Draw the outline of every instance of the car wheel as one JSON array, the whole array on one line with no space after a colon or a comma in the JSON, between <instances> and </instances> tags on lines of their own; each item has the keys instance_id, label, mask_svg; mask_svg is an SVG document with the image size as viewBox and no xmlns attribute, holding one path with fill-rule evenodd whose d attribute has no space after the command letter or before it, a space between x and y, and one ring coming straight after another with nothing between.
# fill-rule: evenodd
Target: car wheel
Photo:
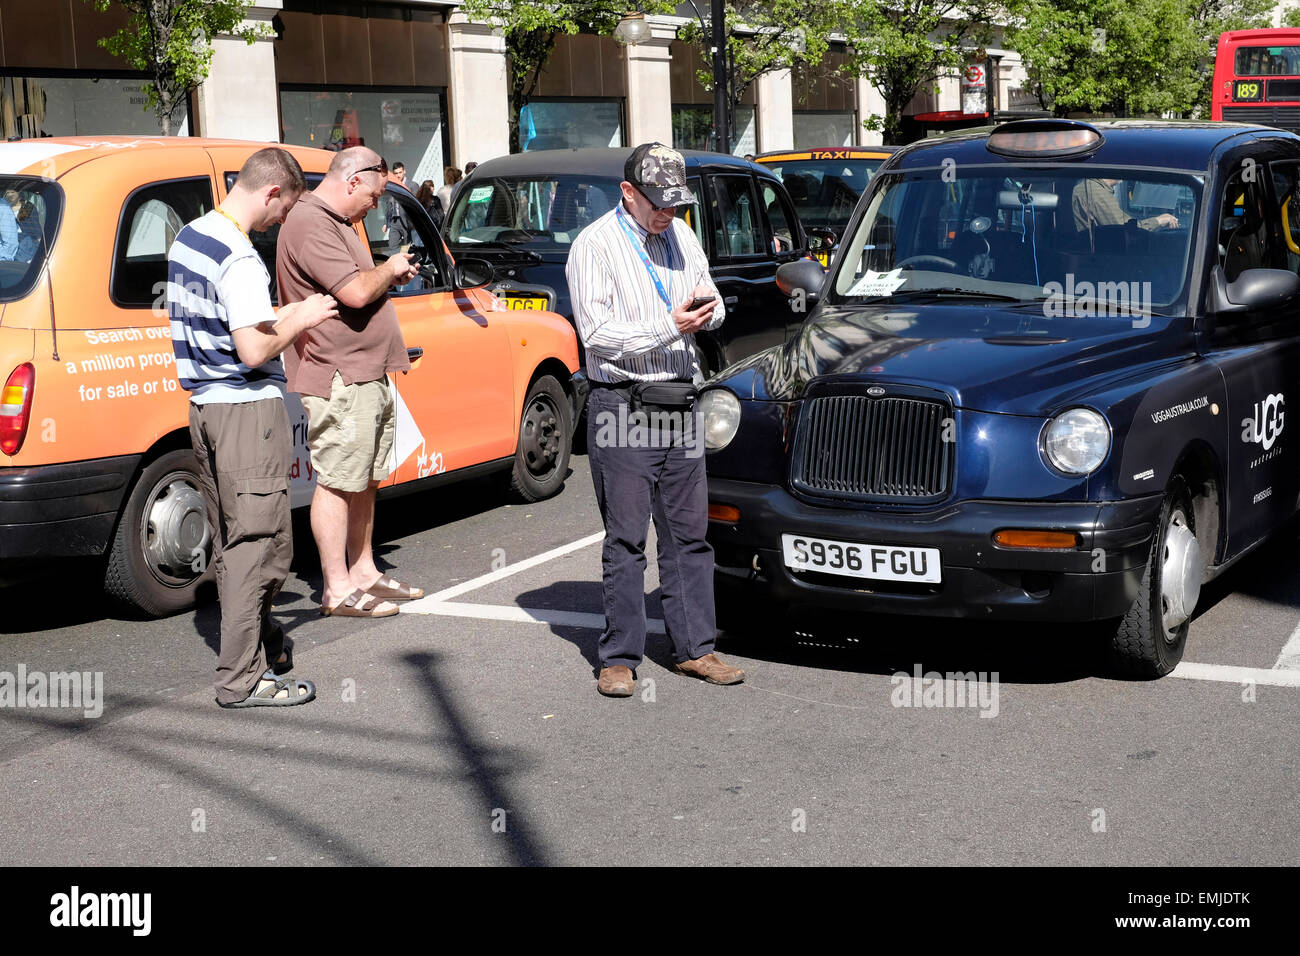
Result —
<instances>
[{"instance_id":1,"label":"car wheel","mask_svg":"<svg viewBox=\"0 0 1300 956\"><path fill-rule=\"evenodd\" d=\"M552 376L546 375L539 378L530 389L522 410L518 444L510 485L512 493L522 501L531 502L548 498L559 492L567 473L573 437L570 402L560 383Z\"/></svg>"},{"instance_id":2,"label":"car wheel","mask_svg":"<svg viewBox=\"0 0 1300 956\"><path fill-rule=\"evenodd\" d=\"M1190 494L1182 477L1175 477L1165 497L1159 527L1153 541L1137 598L1119 624L1112 638L1112 655L1119 669L1129 677L1158 678L1172 671L1183 655L1192 614L1198 601L1204 564L1198 540L1195 535L1195 519Z\"/></svg>"},{"instance_id":3,"label":"car wheel","mask_svg":"<svg viewBox=\"0 0 1300 956\"><path fill-rule=\"evenodd\" d=\"M212 538L192 450L184 449L165 453L146 466L130 492L109 551L104 582L106 594L120 604L155 618L194 607L198 586L211 576Z\"/></svg>"}]
</instances>

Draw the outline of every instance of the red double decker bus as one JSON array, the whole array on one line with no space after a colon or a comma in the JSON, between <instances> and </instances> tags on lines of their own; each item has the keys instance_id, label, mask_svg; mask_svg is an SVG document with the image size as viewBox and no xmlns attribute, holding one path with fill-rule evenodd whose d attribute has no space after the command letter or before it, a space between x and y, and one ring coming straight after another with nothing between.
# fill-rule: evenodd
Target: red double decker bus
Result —
<instances>
[{"instance_id":1,"label":"red double decker bus","mask_svg":"<svg viewBox=\"0 0 1300 956\"><path fill-rule=\"evenodd\" d=\"M1272 126L1292 131L1300 131L1300 28L1270 28L1225 32L1219 38L1216 56L1212 98L1212 120L1239 122Z\"/></svg>"}]
</instances>

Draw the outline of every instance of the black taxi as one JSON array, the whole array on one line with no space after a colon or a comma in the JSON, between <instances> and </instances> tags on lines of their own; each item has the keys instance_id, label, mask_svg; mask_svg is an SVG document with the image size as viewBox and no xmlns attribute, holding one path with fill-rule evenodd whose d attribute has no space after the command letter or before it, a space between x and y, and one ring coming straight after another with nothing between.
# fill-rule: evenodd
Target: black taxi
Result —
<instances>
[{"instance_id":1,"label":"black taxi","mask_svg":"<svg viewBox=\"0 0 1300 956\"><path fill-rule=\"evenodd\" d=\"M582 229L618 204L624 167L631 147L533 150L481 162L458 189L447 216L444 236L453 255L480 257L493 265L496 278L491 288L511 309L549 309L573 319L565 271L570 245ZM806 236L784 186L775 173L735 156L683 149L688 184L699 202L678 208L678 216L693 228L709 261L711 275L727 306L727 320L720 329L695 336L705 377L735 361L785 340L798 329L802 316L794 316L774 279L777 267L809 254Z\"/></svg>"},{"instance_id":2,"label":"black taxi","mask_svg":"<svg viewBox=\"0 0 1300 956\"><path fill-rule=\"evenodd\" d=\"M860 196L874 173L899 146L829 146L765 152L757 156L754 161L777 174L781 179L809 236L810 251L823 266L827 265Z\"/></svg>"},{"instance_id":3,"label":"black taxi","mask_svg":"<svg viewBox=\"0 0 1300 956\"><path fill-rule=\"evenodd\" d=\"M909 147L883 164L859 203L828 272L808 260L781 267L777 282L808 315L797 337L728 369L702 393L720 623L763 600L904 614L1099 623L1120 669L1135 676L1164 676L1181 660L1201 586L1248 553L1298 509L1300 456L1288 428L1300 359L1300 137L1273 129L1227 124L1027 120Z\"/></svg>"}]
</instances>

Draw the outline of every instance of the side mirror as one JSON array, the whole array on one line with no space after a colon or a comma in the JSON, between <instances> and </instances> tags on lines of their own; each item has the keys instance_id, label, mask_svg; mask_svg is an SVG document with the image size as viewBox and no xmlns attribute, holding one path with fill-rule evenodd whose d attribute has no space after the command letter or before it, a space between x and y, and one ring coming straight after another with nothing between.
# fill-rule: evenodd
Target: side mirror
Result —
<instances>
[{"instance_id":1,"label":"side mirror","mask_svg":"<svg viewBox=\"0 0 1300 956\"><path fill-rule=\"evenodd\" d=\"M807 304L811 305L817 302L826 277L825 271L815 260L803 258L782 265L777 269L775 279L778 289L790 298L802 293Z\"/></svg>"},{"instance_id":2,"label":"side mirror","mask_svg":"<svg viewBox=\"0 0 1300 956\"><path fill-rule=\"evenodd\" d=\"M1222 266L1218 265L1212 270L1207 311L1217 314L1243 313L1281 306L1300 293L1300 276L1287 270L1263 268L1246 269L1232 282L1227 281Z\"/></svg>"},{"instance_id":3,"label":"side mirror","mask_svg":"<svg viewBox=\"0 0 1300 956\"><path fill-rule=\"evenodd\" d=\"M495 275L493 267L488 261L478 258L466 257L456 261L454 269L455 284L457 288L474 288L486 285L492 281Z\"/></svg>"},{"instance_id":4,"label":"side mirror","mask_svg":"<svg viewBox=\"0 0 1300 956\"><path fill-rule=\"evenodd\" d=\"M816 253L824 252L829 254L837 242L835 231L823 226L814 226L807 229L810 250Z\"/></svg>"}]
</instances>

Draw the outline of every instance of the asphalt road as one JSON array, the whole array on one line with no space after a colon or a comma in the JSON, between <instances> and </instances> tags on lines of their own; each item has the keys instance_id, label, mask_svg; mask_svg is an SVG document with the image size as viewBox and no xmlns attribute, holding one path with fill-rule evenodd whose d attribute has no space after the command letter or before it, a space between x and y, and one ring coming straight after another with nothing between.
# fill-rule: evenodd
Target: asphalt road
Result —
<instances>
[{"instance_id":1,"label":"asphalt road","mask_svg":"<svg viewBox=\"0 0 1300 956\"><path fill-rule=\"evenodd\" d=\"M0 708L0 864L942 864L1293 865L1300 842L1296 729L1300 721L1300 661L1278 661L1300 622L1300 565L1293 526L1206 591L1191 635L1184 675L1153 682L1127 682L1108 675L1096 633L1086 629L891 618L796 618L755 634L724 635L719 651L750 672L746 684L722 689L672 675L664 634L652 634L636 697L609 701L596 694L593 668L600 610L598 520L585 457L578 457L563 495L535 506L506 505L498 483L479 481L380 503L376 529L379 556L400 578L440 593L385 621L326 619L318 614L320 576L305 520L297 522L298 557L277 609L296 646L297 675L318 683L318 701L286 710L225 711L214 706L211 688L218 624L216 605L161 621L123 620L103 604L89 575L73 572L0 593L0 672L102 671L105 703L97 719L69 709ZM925 672L979 672L991 680L967 706L900 706L916 667ZM659 618L654 571L647 578L647 614Z\"/></svg>"}]
</instances>

